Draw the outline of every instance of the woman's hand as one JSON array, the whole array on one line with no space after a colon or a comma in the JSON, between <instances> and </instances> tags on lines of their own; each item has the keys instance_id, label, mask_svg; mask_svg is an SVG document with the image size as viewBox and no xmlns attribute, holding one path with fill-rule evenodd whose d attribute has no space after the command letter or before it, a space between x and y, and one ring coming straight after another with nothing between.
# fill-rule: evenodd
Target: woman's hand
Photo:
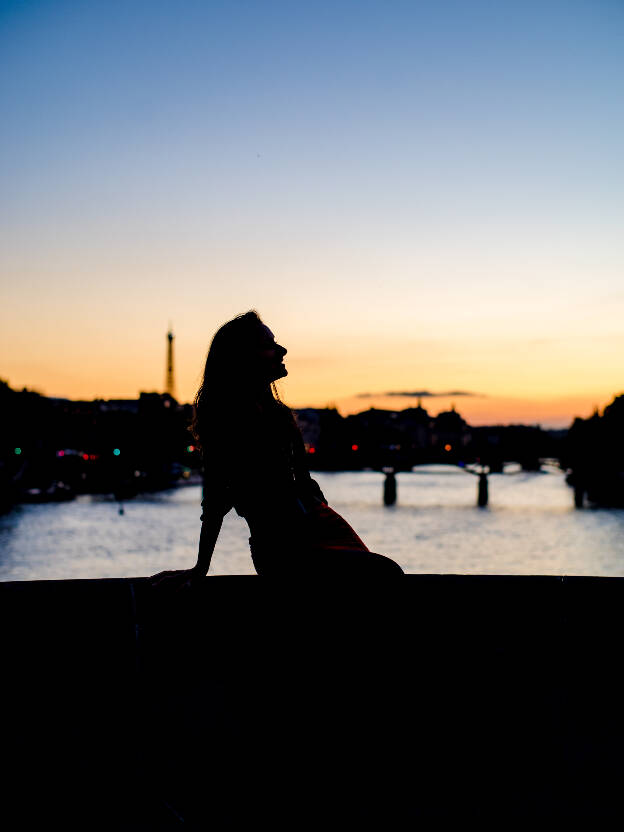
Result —
<instances>
[{"instance_id":1,"label":"woman's hand","mask_svg":"<svg viewBox=\"0 0 624 832\"><path fill-rule=\"evenodd\" d=\"M182 570L171 570L162 572L150 577L147 581L151 587L159 591L172 592L177 592L183 590L187 590L198 583L206 575L194 568Z\"/></svg>"}]
</instances>

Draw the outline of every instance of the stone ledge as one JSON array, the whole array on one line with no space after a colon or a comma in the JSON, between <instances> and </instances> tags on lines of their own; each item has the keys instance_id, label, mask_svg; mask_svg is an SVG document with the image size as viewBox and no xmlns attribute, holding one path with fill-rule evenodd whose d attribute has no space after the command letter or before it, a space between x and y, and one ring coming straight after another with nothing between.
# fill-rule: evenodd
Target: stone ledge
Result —
<instances>
[{"instance_id":1,"label":"stone ledge","mask_svg":"<svg viewBox=\"0 0 624 832\"><path fill-rule=\"evenodd\" d=\"M57 821L63 828L152 829L245 828L262 822L276 828L369 828L398 828L425 820L490 820L506 826L513 819L588 820L619 815L624 737L619 666L624 579L590 577L409 575L388 583L272 581L251 576L211 576L191 591L174 596L154 593L143 578L0 583L0 613L3 625L4 760L10 767L3 812L20 818L24 827Z\"/></svg>"}]
</instances>

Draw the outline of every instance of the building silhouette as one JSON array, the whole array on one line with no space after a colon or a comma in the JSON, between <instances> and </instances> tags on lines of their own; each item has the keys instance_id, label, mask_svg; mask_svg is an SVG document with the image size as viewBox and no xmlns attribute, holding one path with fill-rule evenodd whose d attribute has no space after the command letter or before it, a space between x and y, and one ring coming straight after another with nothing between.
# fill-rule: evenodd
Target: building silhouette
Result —
<instances>
[{"instance_id":1,"label":"building silhouette","mask_svg":"<svg viewBox=\"0 0 624 832\"><path fill-rule=\"evenodd\" d=\"M173 342L175 337L170 324L167 336L167 362L166 371L165 392L173 399L175 399L175 386L174 367Z\"/></svg>"}]
</instances>

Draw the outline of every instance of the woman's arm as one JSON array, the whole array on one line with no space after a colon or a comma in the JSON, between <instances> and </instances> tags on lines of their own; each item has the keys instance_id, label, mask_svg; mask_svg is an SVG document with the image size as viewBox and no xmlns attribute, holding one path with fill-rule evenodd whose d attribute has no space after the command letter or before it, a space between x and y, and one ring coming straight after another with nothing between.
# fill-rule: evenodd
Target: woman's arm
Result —
<instances>
[{"instance_id":1,"label":"woman's arm","mask_svg":"<svg viewBox=\"0 0 624 832\"><path fill-rule=\"evenodd\" d=\"M224 515L231 509L231 503L224 498L216 501L206 497L202 502L203 512L201 517L202 523L200 535L197 563L189 569L165 571L151 577L150 581L151 587L160 588L182 589L189 586L198 578L204 577L208 571L215 546L222 524Z\"/></svg>"},{"instance_id":2,"label":"woman's arm","mask_svg":"<svg viewBox=\"0 0 624 832\"><path fill-rule=\"evenodd\" d=\"M300 432L297 428L293 434L293 458L296 476L299 483L307 483L311 495L322 503L327 505L327 500L316 480L312 478L309 471L304 443Z\"/></svg>"},{"instance_id":3,"label":"woman's arm","mask_svg":"<svg viewBox=\"0 0 624 832\"><path fill-rule=\"evenodd\" d=\"M191 570L198 576L204 576L207 574L217 539L221 529L224 516L222 512L206 507L202 517L202 524L199 543L199 548L197 562Z\"/></svg>"}]
</instances>

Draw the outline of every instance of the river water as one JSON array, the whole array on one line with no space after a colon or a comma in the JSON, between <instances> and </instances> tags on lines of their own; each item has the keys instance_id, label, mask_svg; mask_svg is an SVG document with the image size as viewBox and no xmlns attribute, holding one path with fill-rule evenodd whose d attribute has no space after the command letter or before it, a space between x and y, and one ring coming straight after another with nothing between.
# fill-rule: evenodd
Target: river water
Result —
<instances>
[{"instance_id":1,"label":"river water","mask_svg":"<svg viewBox=\"0 0 624 832\"><path fill-rule=\"evenodd\" d=\"M314 473L331 506L348 520L371 550L392 556L408 573L505 574L548 574L624 576L624 509L573 509L573 496L561 472L529 473L517 471L489 477L490 502L486 509L476 507L477 478L455 467L429 466L398 475L398 501L392 508L382 505L383 475L376 472ZM113 499L87 495L67 503L19 506L0 518L0 581L144 576L166 569L187 568L195 563L200 527L201 487L187 486L160 493L141 496L124 504L122 514ZM255 574L247 545L248 531L245 522L232 511L226 516L209 574Z\"/></svg>"}]
</instances>

